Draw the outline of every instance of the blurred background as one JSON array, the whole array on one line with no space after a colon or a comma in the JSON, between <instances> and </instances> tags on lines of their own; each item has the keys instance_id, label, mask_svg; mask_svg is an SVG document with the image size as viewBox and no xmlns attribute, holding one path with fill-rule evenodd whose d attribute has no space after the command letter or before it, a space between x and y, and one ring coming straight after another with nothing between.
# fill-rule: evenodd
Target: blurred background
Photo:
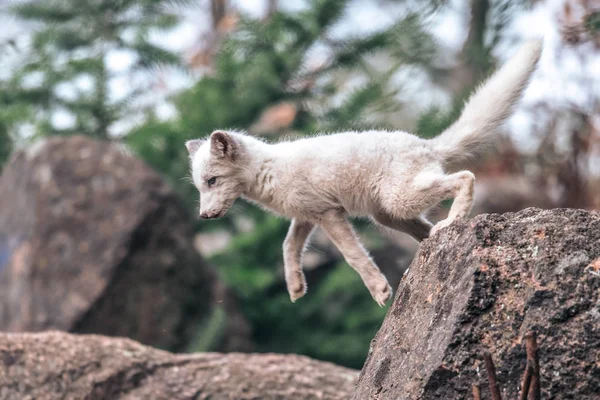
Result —
<instances>
[{"instance_id":1,"label":"blurred background","mask_svg":"<svg viewBox=\"0 0 600 400\"><path fill-rule=\"evenodd\" d=\"M409 131L430 138L449 126L476 85L510 57L523 40L543 36L545 52L520 105L502 130L500 145L484 160L468 167L478 176L473 214L516 211L526 207L600 209L600 0L237 0L3 0L0 7L0 329L9 331L55 329L126 336L172 351L243 351L297 353L355 368L362 367L371 341L387 311L376 305L358 277L319 230L304 258L309 294L292 305L284 286L281 248L289 223L240 201L224 220L197 220L198 193L190 182L185 140L206 136L216 129L240 129L272 141L329 132L378 128ZM354 224L395 289L418 246L405 234L381 232L363 220ZM443 219L447 203L431 214L433 220Z\"/></svg>"}]
</instances>

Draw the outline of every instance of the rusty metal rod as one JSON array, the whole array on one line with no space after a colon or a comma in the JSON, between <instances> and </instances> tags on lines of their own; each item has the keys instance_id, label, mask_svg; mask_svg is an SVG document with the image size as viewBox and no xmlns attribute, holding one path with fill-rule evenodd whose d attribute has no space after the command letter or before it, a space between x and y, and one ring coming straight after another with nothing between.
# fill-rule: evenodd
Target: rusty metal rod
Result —
<instances>
[{"instance_id":1,"label":"rusty metal rod","mask_svg":"<svg viewBox=\"0 0 600 400\"><path fill-rule=\"evenodd\" d=\"M502 400L500 390L497 383L496 376L495 367L490 353L487 350L483 355L485 366L487 373L489 386L491 392L492 400Z\"/></svg>"},{"instance_id":2,"label":"rusty metal rod","mask_svg":"<svg viewBox=\"0 0 600 400\"><path fill-rule=\"evenodd\" d=\"M481 393L479 384L474 384L472 385L473 399L476 400L481 400Z\"/></svg>"},{"instance_id":3,"label":"rusty metal rod","mask_svg":"<svg viewBox=\"0 0 600 400\"><path fill-rule=\"evenodd\" d=\"M531 379L528 392L527 400L540 400L541 396L540 373L537 341L535 333L530 331L525 337L526 341L527 363L530 370Z\"/></svg>"},{"instance_id":4,"label":"rusty metal rod","mask_svg":"<svg viewBox=\"0 0 600 400\"><path fill-rule=\"evenodd\" d=\"M530 386L531 380L532 369L529 364L529 363L526 364L524 375L523 373L522 383L521 387L520 400L528 400L528 394Z\"/></svg>"}]
</instances>

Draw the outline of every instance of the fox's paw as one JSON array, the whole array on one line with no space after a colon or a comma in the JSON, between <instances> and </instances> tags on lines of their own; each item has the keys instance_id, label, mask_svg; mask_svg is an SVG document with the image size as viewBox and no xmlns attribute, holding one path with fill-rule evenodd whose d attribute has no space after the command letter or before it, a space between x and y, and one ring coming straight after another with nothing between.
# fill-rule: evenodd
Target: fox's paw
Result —
<instances>
[{"instance_id":1,"label":"fox's paw","mask_svg":"<svg viewBox=\"0 0 600 400\"><path fill-rule=\"evenodd\" d=\"M296 302L296 300L302 297L306 294L307 288L304 272L298 271L291 274L286 278L286 282L289 295L292 302Z\"/></svg>"},{"instance_id":2,"label":"fox's paw","mask_svg":"<svg viewBox=\"0 0 600 400\"><path fill-rule=\"evenodd\" d=\"M454 221L450 221L447 219L443 219L445 220L440 221L433 226L429 234L429 237L433 236L440 230L450 225Z\"/></svg>"},{"instance_id":3,"label":"fox's paw","mask_svg":"<svg viewBox=\"0 0 600 400\"><path fill-rule=\"evenodd\" d=\"M373 298L377 303L380 307L384 307L387 302L390 298L392 294L392 290L386 278L382 275L373 283L368 285L369 292L370 292Z\"/></svg>"}]
</instances>

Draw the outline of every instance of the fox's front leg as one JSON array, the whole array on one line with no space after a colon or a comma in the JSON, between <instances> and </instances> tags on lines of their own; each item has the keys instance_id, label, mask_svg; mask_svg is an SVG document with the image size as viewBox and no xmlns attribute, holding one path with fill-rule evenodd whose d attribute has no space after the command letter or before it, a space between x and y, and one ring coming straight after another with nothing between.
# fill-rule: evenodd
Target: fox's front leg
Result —
<instances>
[{"instance_id":1,"label":"fox's front leg","mask_svg":"<svg viewBox=\"0 0 600 400\"><path fill-rule=\"evenodd\" d=\"M344 215L337 212L331 212L322 218L320 225L340 251L350 266L357 271L373 298L382 308L392 295L392 290L386 278L381 272L377 266L370 257L358 238L351 225L346 219Z\"/></svg>"},{"instance_id":2,"label":"fox's front leg","mask_svg":"<svg viewBox=\"0 0 600 400\"><path fill-rule=\"evenodd\" d=\"M302 270L302 255L308 238L314 227L313 223L293 219L290 227L285 239L283 247L285 275L286 284L292 303L306 294L306 282L304 274Z\"/></svg>"}]
</instances>

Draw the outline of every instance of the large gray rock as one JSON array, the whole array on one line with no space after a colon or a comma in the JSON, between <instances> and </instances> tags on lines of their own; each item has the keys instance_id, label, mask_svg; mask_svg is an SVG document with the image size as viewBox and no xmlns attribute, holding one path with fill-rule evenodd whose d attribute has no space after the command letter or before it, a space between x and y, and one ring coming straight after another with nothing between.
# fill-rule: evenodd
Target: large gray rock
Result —
<instances>
[{"instance_id":1,"label":"large gray rock","mask_svg":"<svg viewBox=\"0 0 600 400\"><path fill-rule=\"evenodd\" d=\"M223 400L345 400L351 396L358 375L356 371L297 355L218 353L203 353L191 355L177 355L143 346L131 340L91 335L76 335L54 332L31 334L0 334L0 400L45 400L68 399L109 400L143 399L162 400L214 399Z\"/></svg>"},{"instance_id":2,"label":"large gray rock","mask_svg":"<svg viewBox=\"0 0 600 400\"><path fill-rule=\"evenodd\" d=\"M232 298L219 281L214 270L195 252L189 216L164 180L143 163L116 145L80 137L45 139L15 154L0 178L0 329L6 331L38 331L50 329L130 337L145 344L173 350L184 350L204 325L209 325L209 319L226 321L221 330L225 332L219 344L216 338L204 338L218 348L228 350L247 349L249 329L235 309Z\"/></svg>"},{"instance_id":3,"label":"large gray rock","mask_svg":"<svg viewBox=\"0 0 600 400\"><path fill-rule=\"evenodd\" d=\"M550 210L528 209L521 212L501 215L485 215L457 223L424 242L399 287L394 301L380 330L373 341L371 350L360 376L354 399L458 399L471 398L471 384L484 382L483 399L489 399L482 357L483 351L490 351L495 362L498 379L504 399L518 399L521 375L525 369L526 358L523 337L530 330L537 332L541 372L542 399L598 399L600 392L600 213L565 209Z\"/></svg>"}]
</instances>

